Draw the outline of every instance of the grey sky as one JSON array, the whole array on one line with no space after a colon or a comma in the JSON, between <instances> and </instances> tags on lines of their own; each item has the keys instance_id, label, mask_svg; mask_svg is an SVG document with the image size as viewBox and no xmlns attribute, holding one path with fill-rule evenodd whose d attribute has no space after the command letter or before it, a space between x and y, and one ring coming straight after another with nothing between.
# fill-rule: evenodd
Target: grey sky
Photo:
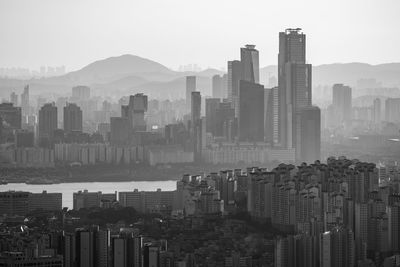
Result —
<instances>
[{"instance_id":1,"label":"grey sky","mask_svg":"<svg viewBox=\"0 0 400 267\"><path fill-rule=\"evenodd\" d=\"M10 67L17 66L37 69L40 65L66 65L68 70L78 69L95 60L123 54L134 54L154 60L174 69L183 64L196 63L203 67L225 67L227 60L239 58L239 47L247 43L256 44L260 52L260 66L276 64L278 49L278 32L288 27L301 27L308 36L307 57L309 62L316 65L337 62L365 62L373 64L400 61L400 0L295 0L291 1L247 0L131 0L111 1L95 0L91 1L79 0L0 0L0 67Z\"/></svg>"}]
</instances>

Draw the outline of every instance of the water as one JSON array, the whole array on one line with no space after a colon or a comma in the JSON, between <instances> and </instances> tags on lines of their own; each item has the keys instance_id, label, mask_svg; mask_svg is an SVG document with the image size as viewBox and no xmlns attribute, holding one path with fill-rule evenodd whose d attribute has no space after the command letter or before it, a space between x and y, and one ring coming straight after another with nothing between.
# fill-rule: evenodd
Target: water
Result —
<instances>
[{"instance_id":1,"label":"water","mask_svg":"<svg viewBox=\"0 0 400 267\"><path fill-rule=\"evenodd\" d=\"M17 191L26 191L34 193L41 193L44 189L49 193L62 193L62 199L63 207L73 208L73 192L87 190L90 192L96 192L100 191L104 193L111 193L125 191L132 191L137 188L140 191L154 191L158 189L165 191L176 190L176 181L132 181L130 182L95 182L73 183L66 183L43 185L36 185L21 183L9 183L5 185L0 185L0 192L12 190Z\"/></svg>"}]
</instances>

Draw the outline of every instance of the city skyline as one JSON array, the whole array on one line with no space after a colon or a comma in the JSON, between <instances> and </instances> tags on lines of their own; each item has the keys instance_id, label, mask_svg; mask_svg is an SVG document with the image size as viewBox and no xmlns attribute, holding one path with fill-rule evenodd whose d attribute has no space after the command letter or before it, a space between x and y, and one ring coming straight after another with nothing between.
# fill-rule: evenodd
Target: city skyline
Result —
<instances>
[{"instance_id":1,"label":"city skyline","mask_svg":"<svg viewBox=\"0 0 400 267\"><path fill-rule=\"evenodd\" d=\"M260 59L260 66L275 65L277 45L274 41L281 29L296 26L303 28L308 34L314 36L308 44L308 60L316 65L340 62L365 62L371 64L387 63L400 61L400 54L398 50L400 39L394 34L400 19L394 14L400 5L398 1L387 1L385 5L381 5L374 1L354 1L350 2L336 1L327 5L316 1L307 5L290 1L279 3L264 3L256 0L238 8L239 3L229 2L231 8L227 7L225 2L185 3L179 0L166 3L151 1L140 3L121 1L114 6L101 1L91 2L69 3L60 1L42 2L3 1L0 5L1 23L0 32L4 39L0 51L3 62L1 67L25 67L36 69L43 65L57 66L65 65L69 71L74 71L96 60L124 54L133 54L153 59L164 64L172 69L176 69L181 65L198 64L203 68L225 68L225 58L232 58L236 53L236 48L244 43L256 44L263 55ZM253 21L238 22L241 12L252 15ZM279 16L285 17L285 22L279 23ZM160 38L164 48L159 50ZM17 16L18 20L11 20L12 16ZM115 17L115 20L102 19ZM283 12L272 12L277 9Z\"/></svg>"}]
</instances>

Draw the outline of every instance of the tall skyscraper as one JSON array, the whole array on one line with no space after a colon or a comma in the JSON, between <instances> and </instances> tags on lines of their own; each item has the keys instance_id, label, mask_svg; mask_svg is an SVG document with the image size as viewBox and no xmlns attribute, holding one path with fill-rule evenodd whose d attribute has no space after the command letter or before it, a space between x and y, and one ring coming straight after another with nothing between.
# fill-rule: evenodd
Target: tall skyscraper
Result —
<instances>
[{"instance_id":1,"label":"tall skyscraper","mask_svg":"<svg viewBox=\"0 0 400 267\"><path fill-rule=\"evenodd\" d=\"M320 160L320 154L321 132L321 112L319 108L314 106L306 107L301 109L300 113L297 114L299 123L299 129L296 130L296 138L299 140L296 140L296 158L303 162L309 163L310 164L317 160Z\"/></svg>"},{"instance_id":2,"label":"tall skyscraper","mask_svg":"<svg viewBox=\"0 0 400 267\"><path fill-rule=\"evenodd\" d=\"M296 130L300 128L299 114L302 108L310 106L312 97L311 92L311 75L312 69L310 64L306 64L306 54L305 50L306 44L306 38L299 28L295 29L288 29L284 32L279 32L278 76L279 98L279 141L282 146L286 148L295 148L297 139Z\"/></svg>"},{"instance_id":3,"label":"tall skyscraper","mask_svg":"<svg viewBox=\"0 0 400 267\"><path fill-rule=\"evenodd\" d=\"M39 139L46 139L47 141L51 141L54 132L57 128L57 108L54 103L46 103L39 111L39 130L38 128L39 135Z\"/></svg>"},{"instance_id":4,"label":"tall skyscraper","mask_svg":"<svg viewBox=\"0 0 400 267\"><path fill-rule=\"evenodd\" d=\"M186 76L186 111L188 114L191 110L191 94L192 92L196 91L196 76Z\"/></svg>"},{"instance_id":5,"label":"tall skyscraper","mask_svg":"<svg viewBox=\"0 0 400 267\"><path fill-rule=\"evenodd\" d=\"M13 91L10 95L10 101L14 106L18 106L18 95L14 92Z\"/></svg>"},{"instance_id":6,"label":"tall skyscraper","mask_svg":"<svg viewBox=\"0 0 400 267\"><path fill-rule=\"evenodd\" d=\"M240 61L236 60L232 61L228 61L228 75L227 79L228 79L227 83L228 89L228 99L232 104L232 105L235 110L235 115L237 118L238 114L238 108L239 86L239 82L242 78L242 66Z\"/></svg>"},{"instance_id":7,"label":"tall skyscraper","mask_svg":"<svg viewBox=\"0 0 400 267\"><path fill-rule=\"evenodd\" d=\"M381 100L379 98L375 98L373 104L373 119L375 124L379 124L381 121Z\"/></svg>"},{"instance_id":8,"label":"tall skyscraper","mask_svg":"<svg viewBox=\"0 0 400 267\"><path fill-rule=\"evenodd\" d=\"M222 95L223 91L222 84L222 77L219 75L214 75L212 78L212 97L215 98L219 98L219 99L223 98Z\"/></svg>"},{"instance_id":9,"label":"tall skyscraper","mask_svg":"<svg viewBox=\"0 0 400 267\"><path fill-rule=\"evenodd\" d=\"M216 114L220 104L220 99L218 98L210 98L206 99L206 132L211 133L215 136L216 136L217 130L217 118Z\"/></svg>"},{"instance_id":10,"label":"tall skyscraper","mask_svg":"<svg viewBox=\"0 0 400 267\"><path fill-rule=\"evenodd\" d=\"M196 91L191 93L191 120L193 125L200 119L201 115L201 96L200 92Z\"/></svg>"},{"instance_id":11,"label":"tall skyscraper","mask_svg":"<svg viewBox=\"0 0 400 267\"><path fill-rule=\"evenodd\" d=\"M68 133L74 131L78 131L82 132L83 123L82 120L83 116L82 115L82 111L79 106L73 103L67 103L67 107L66 105L63 110L64 120L63 119L64 127L64 131Z\"/></svg>"},{"instance_id":12,"label":"tall skyscraper","mask_svg":"<svg viewBox=\"0 0 400 267\"><path fill-rule=\"evenodd\" d=\"M111 244L112 250L112 262L113 262L112 266L117 267L137 267L135 266L142 267L142 254L143 242L141 236L136 236L132 233L120 233L120 235L112 238Z\"/></svg>"},{"instance_id":13,"label":"tall skyscraper","mask_svg":"<svg viewBox=\"0 0 400 267\"><path fill-rule=\"evenodd\" d=\"M240 49L241 57L242 74L242 78L243 80L255 83L259 83L259 54L258 50L255 49L255 45L246 45L245 47Z\"/></svg>"},{"instance_id":14,"label":"tall skyscraper","mask_svg":"<svg viewBox=\"0 0 400 267\"><path fill-rule=\"evenodd\" d=\"M22 94L21 95L21 102L22 114L23 116L27 116L30 115L30 108L29 91L29 85L26 85Z\"/></svg>"},{"instance_id":15,"label":"tall skyscraper","mask_svg":"<svg viewBox=\"0 0 400 267\"><path fill-rule=\"evenodd\" d=\"M347 127L350 126L351 121L352 107L352 91L351 87L340 84L334 84L332 90L332 104L334 113L333 124L337 126L342 124Z\"/></svg>"},{"instance_id":16,"label":"tall skyscraper","mask_svg":"<svg viewBox=\"0 0 400 267\"><path fill-rule=\"evenodd\" d=\"M21 129L22 125L21 116L21 108L13 105L13 103L1 103L0 106L0 117L3 121L3 125L12 130Z\"/></svg>"},{"instance_id":17,"label":"tall skyscraper","mask_svg":"<svg viewBox=\"0 0 400 267\"><path fill-rule=\"evenodd\" d=\"M238 128L238 132L239 140L241 141L260 142L264 141L264 88L262 85L247 81L242 80L240 81L239 98L239 109Z\"/></svg>"}]
</instances>

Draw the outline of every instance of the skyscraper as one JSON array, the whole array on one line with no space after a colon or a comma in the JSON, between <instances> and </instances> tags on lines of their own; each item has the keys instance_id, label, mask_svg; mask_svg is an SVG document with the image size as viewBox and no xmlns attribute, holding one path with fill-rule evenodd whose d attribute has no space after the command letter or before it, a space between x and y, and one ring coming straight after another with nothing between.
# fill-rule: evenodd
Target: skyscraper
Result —
<instances>
[{"instance_id":1,"label":"skyscraper","mask_svg":"<svg viewBox=\"0 0 400 267\"><path fill-rule=\"evenodd\" d=\"M14 106L18 106L18 95L14 92L12 92L10 96L10 101Z\"/></svg>"},{"instance_id":2,"label":"skyscraper","mask_svg":"<svg viewBox=\"0 0 400 267\"><path fill-rule=\"evenodd\" d=\"M29 85L26 85L22 94L21 95L21 101L22 115L24 116L28 116L30 112L30 108L29 93Z\"/></svg>"},{"instance_id":3,"label":"skyscraper","mask_svg":"<svg viewBox=\"0 0 400 267\"><path fill-rule=\"evenodd\" d=\"M76 233L76 256L77 266L86 267L107 267L109 258L110 234L109 230L101 230L98 226L94 226L86 229L78 229Z\"/></svg>"},{"instance_id":4,"label":"skyscraper","mask_svg":"<svg viewBox=\"0 0 400 267\"><path fill-rule=\"evenodd\" d=\"M214 135L212 136L216 136L217 130L217 117L216 115L218 107L219 109L220 99L218 98L210 98L206 99L206 132L211 133Z\"/></svg>"},{"instance_id":5,"label":"skyscraper","mask_svg":"<svg viewBox=\"0 0 400 267\"><path fill-rule=\"evenodd\" d=\"M320 160L320 154L321 132L321 112L319 108L314 106L306 107L301 109L300 113L298 113L299 129L296 129L296 138L299 140L296 140L296 158L303 162L312 163L317 160Z\"/></svg>"},{"instance_id":6,"label":"skyscraper","mask_svg":"<svg viewBox=\"0 0 400 267\"><path fill-rule=\"evenodd\" d=\"M212 97L215 98L222 98L222 77L219 75L214 75L212 78Z\"/></svg>"},{"instance_id":7,"label":"skyscraper","mask_svg":"<svg viewBox=\"0 0 400 267\"><path fill-rule=\"evenodd\" d=\"M237 118L238 114L238 106L239 86L239 82L242 78L242 69L241 62L237 60L233 60L235 61L228 61L228 75L227 79L228 79L227 83L228 89L228 99L232 104L232 105L235 110L235 115Z\"/></svg>"},{"instance_id":8,"label":"skyscraper","mask_svg":"<svg viewBox=\"0 0 400 267\"><path fill-rule=\"evenodd\" d=\"M243 80L255 83L259 83L259 54L258 50L255 49L255 45L246 45L245 47L240 49L241 56L242 78Z\"/></svg>"},{"instance_id":9,"label":"skyscraper","mask_svg":"<svg viewBox=\"0 0 400 267\"><path fill-rule=\"evenodd\" d=\"M303 107L311 106L311 74L312 70L310 64L306 64L306 55L305 51L306 43L306 38L299 28L295 29L288 29L284 32L279 32L278 76L279 98L279 141L281 145L286 148L292 148L296 147L296 129L299 129L299 113Z\"/></svg>"},{"instance_id":10,"label":"skyscraper","mask_svg":"<svg viewBox=\"0 0 400 267\"><path fill-rule=\"evenodd\" d=\"M54 132L57 128L57 108L54 103L46 103L39 111L39 130L38 128L39 134L39 139L43 141L51 141Z\"/></svg>"},{"instance_id":11,"label":"skyscraper","mask_svg":"<svg viewBox=\"0 0 400 267\"><path fill-rule=\"evenodd\" d=\"M400 111L400 98L387 98L385 102L385 120L389 122L399 122L400 120L400 115L399 117Z\"/></svg>"},{"instance_id":12,"label":"skyscraper","mask_svg":"<svg viewBox=\"0 0 400 267\"><path fill-rule=\"evenodd\" d=\"M130 97L128 106L122 106L123 111L122 117L127 117L129 120L130 125L131 129L133 132L140 131L146 131L146 122L144 116L148 108L148 96L141 93L137 93L139 94L131 95Z\"/></svg>"},{"instance_id":13,"label":"skyscraper","mask_svg":"<svg viewBox=\"0 0 400 267\"><path fill-rule=\"evenodd\" d=\"M196 91L196 76L186 76L186 111L188 114L191 110L191 94L192 92Z\"/></svg>"},{"instance_id":14,"label":"skyscraper","mask_svg":"<svg viewBox=\"0 0 400 267\"><path fill-rule=\"evenodd\" d=\"M239 109L238 128L238 132L239 140L241 141L260 142L264 141L264 88L262 85L247 81L242 80L240 81L239 98Z\"/></svg>"},{"instance_id":15,"label":"skyscraper","mask_svg":"<svg viewBox=\"0 0 400 267\"><path fill-rule=\"evenodd\" d=\"M201 113L201 96L200 92L196 91L191 93L191 120L193 125L200 119Z\"/></svg>"},{"instance_id":16,"label":"skyscraper","mask_svg":"<svg viewBox=\"0 0 400 267\"><path fill-rule=\"evenodd\" d=\"M379 124L381 121L381 100L379 98L375 98L373 104L373 119L375 124Z\"/></svg>"},{"instance_id":17,"label":"skyscraper","mask_svg":"<svg viewBox=\"0 0 400 267\"><path fill-rule=\"evenodd\" d=\"M75 131L79 131L82 132L82 126L83 128L82 119L82 111L79 106L73 103L67 103L67 106L64 107L64 111L63 116L64 114L64 121L63 119L64 125L64 131L67 133Z\"/></svg>"},{"instance_id":18,"label":"skyscraper","mask_svg":"<svg viewBox=\"0 0 400 267\"><path fill-rule=\"evenodd\" d=\"M338 126L343 124L347 127L350 126L351 121L352 105L352 91L351 87L340 84L334 84L332 90L332 104L335 118L333 118L334 125Z\"/></svg>"}]
</instances>

